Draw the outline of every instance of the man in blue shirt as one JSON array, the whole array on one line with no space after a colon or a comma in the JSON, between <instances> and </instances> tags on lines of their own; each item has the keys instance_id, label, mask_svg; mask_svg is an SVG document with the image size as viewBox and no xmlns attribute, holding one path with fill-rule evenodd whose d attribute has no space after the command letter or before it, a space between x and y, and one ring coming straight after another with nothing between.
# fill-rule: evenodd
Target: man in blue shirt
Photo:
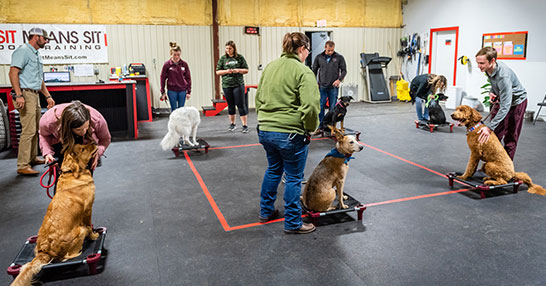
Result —
<instances>
[{"instance_id":1,"label":"man in blue shirt","mask_svg":"<svg viewBox=\"0 0 546 286\"><path fill-rule=\"evenodd\" d=\"M491 131L494 131L498 138L504 142L504 147L511 159L513 160L522 126L524 114L527 106L527 94L525 89L522 85L513 71L505 64L497 61L497 53L495 49L491 47L483 47L476 55L476 61L481 71L486 73L491 83L490 97L492 102L496 103L491 111L491 122L485 125L489 128L483 128L479 130L480 135L479 140L480 143L485 143L489 138Z\"/></svg>"},{"instance_id":2,"label":"man in blue shirt","mask_svg":"<svg viewBox=\"0 0 546 286\"><path fill-rule=\"evenodd\" d=\"M53 107L55 103L48 91L43 80L43 65L38 49L43 48L50 39L46 31L40 28L32 28L29 32L28 43L23 44L14 51L12 55L12 59L9 73L9 77L14 93L12 94L14 107L19 111L20 120L22 128L19 141L17 165L17 173L21 175L35 175L40 173L32 168L33 165L42 164L46 161L37 157L38 151L38 128L41 115L41 108L39 98L40 91L45 97L48 104L47 109Z\"/></svg>"}]
</instances>

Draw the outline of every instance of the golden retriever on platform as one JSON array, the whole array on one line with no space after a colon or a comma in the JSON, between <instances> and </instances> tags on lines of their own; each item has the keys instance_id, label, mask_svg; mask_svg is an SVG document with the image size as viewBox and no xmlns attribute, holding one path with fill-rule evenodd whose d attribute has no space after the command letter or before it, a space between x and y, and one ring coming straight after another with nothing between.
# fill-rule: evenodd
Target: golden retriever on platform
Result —
<instances>
[{"instance_id":1,"label":"golden retriever on platform","mask_svg":"<svg viewBox=\"0 0 546 286\"><path fill-rule=\"evenodd\" d=\"M99 237L99 233L93 233L91 220L95 191L95 185L90 170L86 168L90 159L98 152L95 144L83 145L76 144L71 152L65 154L61 169L62 173L58 180L56 193L49 205L38 234L35 251L35 258L30 262L24 265L19 274L11 285L16 286L30 285L34 275L40 272L42 267L54 261L63 261L77 257L81 254L83 242L87 236L94 241Z\"/></svg>"},{"instance_id":2,"label":"golden retriever on platform","mask_svg":"<svg viewBox=\"0 0 546 286\"><path fill-rule=\"evenodd\" d=\"M302 201L305 207L311 211L329 211L337 208L332 205L337 195L340 210L348 208L343 202L348 198L343 195L344 184L349 167L348 162L352 157L350 156L355 152L360 152L364 147L358 143L355 136L349 135L345 136L341 131L334 127L329 126L336 138L336 146L319 164L314 170L307 183L303 192Z\"/></svg>"},{"instance_id":3,"label":"golden retriever on platform","mask_svg":"<svg viewBox=\"0 0 546 286\"><path fill-rule=\"evenodd\" d=\"M457 177L463 180L465 180L474 174L480 160L484 161L482 171L488 176L484 178L484 184L489 185L500 185L505 184L512 179L521 180L528 186L528 192L546 196L546 191L543 187L533 184L531 178L525 172L515 172L514 166L512 161L498 139L496 135L492 132L487 142L480 144L478 141L479 135L478 131L486 126L481 122L482 118L481 114L469 106L463 105L457 107L455 111L451 114L452 119L456 120L467 128L467 143L471 152L469 160L464 174Z\"/></svg>"}]
</instances>

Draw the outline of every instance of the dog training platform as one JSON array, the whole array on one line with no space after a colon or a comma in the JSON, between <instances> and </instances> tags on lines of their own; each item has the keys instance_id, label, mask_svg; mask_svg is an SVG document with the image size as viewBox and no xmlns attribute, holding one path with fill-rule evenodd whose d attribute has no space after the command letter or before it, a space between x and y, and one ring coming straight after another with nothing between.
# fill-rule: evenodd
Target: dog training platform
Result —
<instances>
[{"instance_id":1,"label":"dog training platform","mask_svg":"<svg viewBox=\"0 0 546 286\"><path fill-rule=\"evenodd\" d=\"M360 131L352 130L354 129L345 128L345 130L343 134L344 136L351 135L355 136L358 141L360 141L359 137L361 133ZM323 130L322 130L320 134L321 134L321 137L327 137L334 138L335 141L335 136L332 135L331 132L330 132Z\"/></svg>"},{"instance_id":2,"label":"dog training platform","mask_svg":"<svg viewBox=\"0 0 546 286\"><path fill-rule=\"evenodd\" d=\"M178 157L180 153L184 151L195 150L204 149L206 154L207 153L210 146L206 141L200 138L196 140L198 144L197 146L192 146L184 144L184 142L182 138L181 139L179 143L180 147L175 147L171 149L174 153L176 157Z\"/></svg>"},{"instance_id":3,"label":"dog training platform","mask_svg":"<svg viewBox=\"0 0 546 286\"><path fill-rule=\"evenodd\" d=\"M84 241L81 254L77 257L63 262L54 262L43 267L39 275L40 279L45 276L60 277L64 278L73 277L84 275L93 275L103 270L106 257L104 246L107 231L107 227L100 227L93 230L99 234L99 237L93 241L88 238ZM23 246L7 270L7 273L15 279L20 272L23 265L31 261L35 256L34 250L36 245L37 236L33 236L28 238Z\"/></svg>"},{"instance_id":4,"label":"dog training platform","mask_svg":"<svg viewBox=\"0 0 546 286\"><path fill-rule=\"evenodd\" d=\"M367 208L365 205L358 201L348 194L344 193L348 198L344 203L349 207L345 209L338 209L327 211L321 212L317 212L311 211L306 209L303 203L301 202L302 210L309 215L311 219L313 224L317 225L317 219L320 217L330 215L350 212L357 211L357 216L358 220L362 220L363 211ZM338 202L337 197L331 205L337 206Z\"/></svg>"},{"instance_id":5,"label":"dog training platform","mask_svg":"<svg viewBox=\"0 0 546 286\"><path fill-rule=\"evenodd\" d=\"M450 129L450 133L454 132L453 131L453 129L454 123L450 123L438 124L434 124L430 123L426 124L419 124L421 123L417 120L415 120L416 129L420 127L424 129L428 129L431 133L436 129L439 127L448 126L449 124Z\"/></svg>"},{"instance_id":6,"label":"dog training platform","mask_svg":"<svg viewBox=\"0 0 546 286\"><path fill-rule=\"evenodd\" d=\"M471 187L469 190L475 191L480 193L480 199L485 199L485 192L496 190L507 189L512 188L513 193L517 193L520 185L524 183L518 180L514 181L511 181L506 184L498 185L487 185L482 182L479 178L469 178L473 180L462 180L456 177L457 175L454 171L446 174L449 181L449 186L453 188L455 181L461 182Z\"/></svg>"}]
</instances>

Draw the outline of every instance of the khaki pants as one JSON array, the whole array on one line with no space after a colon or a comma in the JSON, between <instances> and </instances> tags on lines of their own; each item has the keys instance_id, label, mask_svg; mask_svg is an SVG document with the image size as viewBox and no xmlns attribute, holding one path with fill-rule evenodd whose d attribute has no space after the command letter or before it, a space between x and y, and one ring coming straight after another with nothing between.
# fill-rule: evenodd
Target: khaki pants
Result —
<instances>
[{"instance_id":1,"label":"khaki pants","mask_svg":"<svg viewBox=\"0 0 546 286\"><path fill-rule=\"evenodd\" d=\"M41 109L39 101L39 94L27 90L23 90L23 94L25 101L24 108L18 109L22 128L22 131L20 135L18 150L17 169L22 169L30 166L30 162L35 159L38 153L38 131L41 114ZM14 100L14 106L17 106Z\"/></svg>"}]
</instances>

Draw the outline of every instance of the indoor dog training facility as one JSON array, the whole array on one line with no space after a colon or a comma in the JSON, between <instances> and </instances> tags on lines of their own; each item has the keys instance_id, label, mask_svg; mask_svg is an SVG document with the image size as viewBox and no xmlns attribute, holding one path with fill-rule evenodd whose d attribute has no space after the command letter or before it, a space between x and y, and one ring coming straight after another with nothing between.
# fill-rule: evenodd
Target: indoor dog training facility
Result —
<instances>
[{"instance_id":1,"label":"indoor dog training facility","mask_svg":"<svg viewBox=\"0 0 546 286\"><path fill-rule=\"evenodd\" d=\"M546 1L452 1L417 0L291 1L223 0L190 1L140 0L98 1L0 1L0 252L0 285L546 285L546 151L546 52Z\"/></svg>"}]
</instances>

